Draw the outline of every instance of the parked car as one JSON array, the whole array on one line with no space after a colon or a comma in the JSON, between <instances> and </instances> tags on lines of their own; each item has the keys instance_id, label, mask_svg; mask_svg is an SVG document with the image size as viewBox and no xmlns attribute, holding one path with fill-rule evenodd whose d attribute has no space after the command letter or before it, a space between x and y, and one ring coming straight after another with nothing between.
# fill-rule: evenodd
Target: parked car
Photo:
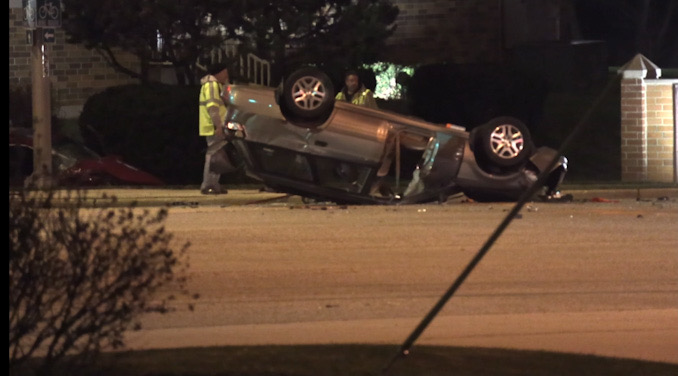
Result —
<instances>
[{"instance_id":1,"label":"parked car","mask_svg":"<svg viewBox=\"0 0 678 376\"><path fill-rule=\"evenodd\" d=\"M477 201L516 200L536 181L539 174L555 159L558 163L550 170L547 182L538 193L540 198L548 198L558 194L558 187L567 171L567 159L548 147L534 147L528 129L520 120L508 117L498 117L468 133L463 126L448 124L435 124L389 111L362 107L334 99L335 92L328 75L312 66L295 71L277 88L243 84L228 86L225 93L228 102L227 127L239 156L243 161L247 174L275 190L315 199L357 204L404 204L446 200L450 195L462 193Z\"/></svg>"},{"instance_id":2,"label":"parked car","mask_svg":"<svg viewBox=\"0 0 678 376\"><path fill-rule=\"evenodd\" d=\"M58 186L78 187L108 185L144 185L153 186L164 184L159 178L126 163L119 156L101 156L81 144L71 141L63 141L53 144L52 153L52 171ZM33 143L32 130L23 128L10 128L9 141L10 186L23 186L27 177L33 173Z\"/></svg>"}]
</instances>

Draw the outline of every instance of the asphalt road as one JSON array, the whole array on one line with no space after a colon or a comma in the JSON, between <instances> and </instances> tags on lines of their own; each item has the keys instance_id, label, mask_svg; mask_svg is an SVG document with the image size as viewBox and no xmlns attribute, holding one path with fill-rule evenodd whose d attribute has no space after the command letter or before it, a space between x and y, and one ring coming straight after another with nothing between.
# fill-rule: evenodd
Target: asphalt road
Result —
<instances>
[{"instance_id":1,"label":"asphalt road","mask_svg":"<svg viewBox=\"0 0 678 376\"><path fill-rule=\"evenodd\" d=\"M179 298L176 313L144 316L142 330L128 334L127 349L173 348L191 346L274 344L382 343L400 345L446 291L514 205L509 203L480 204L458 198L443 204L400 206L361 206L305 205L298 197L244 190L221 196L191 198L178 194L142 192L171 206L166 228L175 235L176 245L190 240L190 291L201 295L195 302ZM676 191L577 192L572 203L529 203L524 208L414 344L427 344L494 347L572 352L678 363L678 195ZM195 304L192 312L186 308L188 302Z\"/></svg>"}]
</instances>

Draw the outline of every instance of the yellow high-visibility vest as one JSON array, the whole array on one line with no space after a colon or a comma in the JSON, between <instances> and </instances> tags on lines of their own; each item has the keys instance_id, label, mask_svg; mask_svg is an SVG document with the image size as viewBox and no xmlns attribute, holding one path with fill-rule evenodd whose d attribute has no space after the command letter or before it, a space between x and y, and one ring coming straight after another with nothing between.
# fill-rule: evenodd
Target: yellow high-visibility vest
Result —
<instances>
[{"instance_id":1,"label":"yellow high-visibility vest","mask_svg":"<svg viewBox=\"0 0 678 376\"><path fill-rule=\"evenodd\" d=\"M200 91L199 102L199 136L210 136L215 134L215 127L211 118L208 112L208 108L215 106L219 107L219 115L221 119L224 119L226 114L226 106L222 98L223 85L216 80L213 76L208 76L201 81L203 83Z\"/></svg>"},{"instance_id":2,"label":"yellow high-visibility vest","mask_svg":"<svg viewBox=\"0 0 678 376\"><path fill-rule=\"evenodd\" d=\"M363 85L352 97L350 103L357 105L365 106L371 108L378 108L378 106L372 92ZM345 94L342 89L335 97L335 100L347 101Z\"/></svg>"}]
</instances>

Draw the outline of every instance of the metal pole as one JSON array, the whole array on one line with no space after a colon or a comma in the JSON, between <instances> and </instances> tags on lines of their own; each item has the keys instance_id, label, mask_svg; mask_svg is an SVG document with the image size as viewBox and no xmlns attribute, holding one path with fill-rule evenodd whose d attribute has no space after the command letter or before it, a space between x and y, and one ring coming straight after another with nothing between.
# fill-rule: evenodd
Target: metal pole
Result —
<instances>
[{"instance_id":1,"label":"metal pole","mask_svg":"<svg viewBox=\"0 0 678 376\"><path fill-rule=\"evenodd\" d=\"M395 147L396 157L396 177L395 175L396 181L396 192L400 192L400 179L401 171L400 173L401 167L401 161L400 140L400 136L401 132L399 131L396 135L396 143Z\"/></svg>"},{"instance_id":2,"label":"metal pole","mask_svg":"<svg viewBox=\"0 0 678 376\"><path fill-rule=\"evenodd\" d=\"M31 177L32 184L37 188L47 188L51 187L52 179L52 151L51 128L51 111L50 104L51 100L49 72L49 62L43 36L44 30L41 28L37 28L34 33L34 43L31 49L32 71L32 89L33 127L33 174Z\"/></svg>"},{"instance_id":3,"label":"metal pole","mask_svg":"<svg viewBox=\"0 0 678 376\"><path fill-rule=\"evenodd\" d=\"M674 167L674 183L678 183L678 84L673 84L673 114L674 130L673 128L674 134L674 159L673 163Z\"/></svg>"}]
</instances>

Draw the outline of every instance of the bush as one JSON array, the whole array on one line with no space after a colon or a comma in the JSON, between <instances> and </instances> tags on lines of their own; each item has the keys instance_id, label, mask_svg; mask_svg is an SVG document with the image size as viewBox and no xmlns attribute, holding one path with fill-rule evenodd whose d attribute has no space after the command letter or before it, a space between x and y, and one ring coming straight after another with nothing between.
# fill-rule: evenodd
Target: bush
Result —
<instances>
[{"instance_id":1,"label":"bush","mask_svg":"<svg viewBox=\"0 0 678 376\"><path fill-rule=\"evenodd\" d=\"M49 374L66 359L76 363L88 360L104 348L118 348L123 346L123 332L131 327L140 327L134 321L141 312L166 312L169 308L168 299L154 295L160 286L173 285L185 294L185 274L187 266L184 259L189 243L176 250L169 247L172 236L163 229L168 210L162 209L155 213L134 208L82 210L86 197L78 193L67 193L57 196L51 192L21 192L10 197L9 214L9 374L25 372L28 363L37 375ZM116 199L103 197L103 201Z\"/></svg>"},{"instance_id":2,"label":"bush","mask_svg":"<svg viewBox=\"0 0 678 376\"><path fill-rule=\"evenodd\" d=\"M198 104L199 88L195 86L190 87L156 84L147 86L131 85L112 87L100 93L91 96L85 104L79 120L80 131L87 146L106 155L119 155L128 163L153 174L170 184L196 184L201 181L204 162L205 142L198 134Z\"/></svg>"}]
</instances>

